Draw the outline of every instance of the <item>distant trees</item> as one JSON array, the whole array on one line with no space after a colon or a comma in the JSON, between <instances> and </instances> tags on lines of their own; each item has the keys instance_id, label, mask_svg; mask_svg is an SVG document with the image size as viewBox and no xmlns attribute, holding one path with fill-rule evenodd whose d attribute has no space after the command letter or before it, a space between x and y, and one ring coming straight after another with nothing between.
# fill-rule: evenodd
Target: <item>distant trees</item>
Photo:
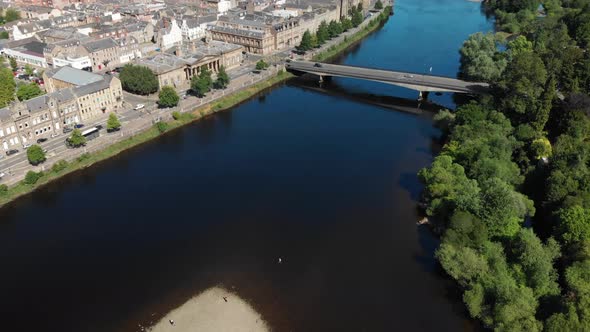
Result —
<instances>
[{"instance_id":1,"label":"distant trees","mask_svg":"<svg viewBox=\"0 0 590 332\"><path fill-rule=\"evenodd\" d=\"M322 45L323 44L330 38L330 34L328 28L328 24L324 21L322 21L318 27L317 31L316 32L316 36L318 45Z\"/></svg>"},{"instance_id":2,"label":"distant trees","mask_svg":"<svg viewBox=\"0 0 590 332\"><path fill-rule=\"evenodd\" d=\"M32 82L31 83L25 84L20 85L17 90L16 94L19 101L25 101L41 95L44 93L39 87L36 83Z\"/></svg>"},{"instance_id":3,"label":"distant trees","mask_svg":"<svg viewBox=\"0 0 590 332\"><path fill-rule=\"evenodd\" d=\"M374 6L375 9L379 10L383 9L383 2L382 4L381 0L377 0Z\"/></svg>"},{"instance_id":4,"label":"distant trees","mask_svg":"<svg viewBox=\"0 0 590 332\"><path fill-rule=\"evenodd\" d=\"M146 95L154 93L158 91L159 85L156 75L148 67L128 64L123 67L119 76L123 89L134 94Z\"/></svg>"},{"instance_id":5,"label":"distant trees","mask_svg":"<svg viewBox=\"0 0 590 332\"><path fill-rule=\"evenodd\" d=\"M353 27L358 27L363 21L362 4L361 6L360 2L358 7L353 7L351 10L351 22Z\"/></svg>"},{"instance_id":6,"label":"distant trees","mask_svg":"<svg viewBox=\"0 0 590 332\"><path fill-rule=\"evenodd\" d=\"M9 39L9 32L7 31L1 31L0 34L0 39Z\"/></svg>"},{"instance_id":7,"label":"distant trees","mask_svg":"<svg viewBox=\"0 0 590 332\"><path fill-rule=\"evenodd\" d=\"M15 99L15 90L16 86L13 74L11 70L7 68L0 68L0 107L4 107L6 106Z\"/></svg>"},{"instance_id":8,"label":"distant trees","mask_svg":"<svg viewBox=\"0 0 590 332\"><path fill-rule=\"evenodd\" d=\"M33 165L37 165L45 161L46 157L44 152L42 148L38 145L33 145L27 149L27 156L29 163Z\"/></svg>"},{"instance_id":9,"label":"distant trees","mask_svg":"<svg viewBox=\"0 0 590 332\"><path fill-rule=\"evenodd\" d=\"M170 86L166 86L162 87L159 93L159 97L158 104L162 107L173 107L177 105L178 105L180 98L174 88Z\"/></svg>"},{"instance_id":10,"label":"distant trees","mask_svg":"<svg viewBox=\"0 0 590 332\"><path fill-rule=\"evenodd\" d=\"M14 57L10 57L9 63L12 70L12 71L16 71L18 67L18 65L16 59Z\"/></svg>"},{"instance_id":11,"label":"distant trees","mask_svg":"<svg viewBox=\"0 0 590 332\"><path fill-rule=\"evenodd\" d=\"M332 38L336 37L342 33L343 31L343 29L341 23L334 20L331 20L328 26L328 31L330 38Z\"/></svg>"},{"instance_id":12,"label":"distant trees","mask_svg":"<svg viewBox=\"0 0 590 332\"><path fill-rule=\"evenodd\" d=\"M120 130L121 126L121 124L118 118L115 113L110 113L107 122L107 132L112 132Z\"/></svg>"},{"instance_id":13,"label":"distant trees","mask_svg":"<svg viewBox=\"0 0 590 332\"><path fill-rule=\"evenodd\" d=\"M20 13L20 12L13 8L8 8L5 12L3 18L3 19L6 23L18 20L21 18Z\"/></svg>"}]
</instances>

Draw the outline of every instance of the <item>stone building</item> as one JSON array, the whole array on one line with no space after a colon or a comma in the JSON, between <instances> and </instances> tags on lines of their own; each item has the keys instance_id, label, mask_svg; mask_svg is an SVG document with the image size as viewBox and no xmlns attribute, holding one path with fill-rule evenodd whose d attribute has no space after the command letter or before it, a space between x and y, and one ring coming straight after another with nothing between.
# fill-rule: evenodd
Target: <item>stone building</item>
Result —
<instances>
[{"instance_id":1,"label":"stone building","mask_svg":"<svg viewBox=\"0 0 590 332\"><path fill-rule=\"evenodd\" d=\"M86 85L104 80L106 76L101 75L70 67L60 67L58 68L48 69L43 74L43 78L47 92L49 93L72 87L77 87Z\"/></svg>"},{"instance_id":2,"label":"stone building","mask_svg":"<svg viewBox=\"0 0 590 332\"><path fill-rule=\"evenodd\" d=\"M21 148L24 144L33 143L39 138L62 134L63 126L95 119L102 115L121 109L123 104L123 96L120 81L115 77L105 75L105 79L85 85L60 90L22 102L14 103L0 110L0 146L4 151Z\"/></svg>"},{"instance_id":3,"label":"stone building","mask_svg":"<svg viewBox=\"0 0 590 332\"><path fill-rule=\"evenodd\" d=\"M200 74L202 66L205 66L215 74L222 65L227 69L231 69L239 66L242 60L242 56L243 46L216 41L206 41L208 42L195 41L176 48L175 54L167 53L161 53L152 57L140 59L135 63L149 68L155 73L158 79L160 86L171 86L178 89L188 89L193 76Z\"/></svg>"},{"instance_id":4,"label":"stone building","mask_svg":"<svg viewBox=\"0 0 590 332\"><path fill-rule=\"evenodd\" d=\"M119 66L119 45L111 38L105 38L103 39L86 41L81 44L85 48L92 63L92 71L97 72L111 70Z\"/></svg>"}]
</instances>

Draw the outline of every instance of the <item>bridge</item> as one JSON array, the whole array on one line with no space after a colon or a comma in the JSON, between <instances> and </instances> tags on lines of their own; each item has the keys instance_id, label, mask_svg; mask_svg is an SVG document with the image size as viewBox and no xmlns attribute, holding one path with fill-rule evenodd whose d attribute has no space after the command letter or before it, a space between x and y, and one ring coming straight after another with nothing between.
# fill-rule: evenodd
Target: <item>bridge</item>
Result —
<instances>
[{"instance_id":1,"label":"bridge","mask_svg":"<svg viewBox=\"0 0 590 332\"><path fill-rule=\"evenodd\" d=\"M469 82L457 79L445 77L419 74L406 72L394 71L343 65L339 65L315 62L303 61L291 61L284 64L287 70L297 74L306 73L314 74L320 76L320 82L326 77L344 77L361 79L385 83L415 90L419 92L419 99L426 98L429 92L450 92L472 94L480 94L487 93L489 89L488 83Z\"/></svg>"}]
</instances>

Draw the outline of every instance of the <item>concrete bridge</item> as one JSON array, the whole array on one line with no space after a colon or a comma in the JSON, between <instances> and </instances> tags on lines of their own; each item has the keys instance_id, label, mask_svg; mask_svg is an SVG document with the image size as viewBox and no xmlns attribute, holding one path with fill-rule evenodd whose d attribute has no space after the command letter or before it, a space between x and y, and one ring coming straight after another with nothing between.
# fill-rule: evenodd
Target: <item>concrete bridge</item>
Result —
<instances>
[{"instance_id":1,"label":"concrete bridge","mask_svg":"<svg viewBox=\"0 0 590 332\"><path fill-rule=\"evenodd\" d=\"M480 94L488 92L490 86L486 83L470 82L452 78L404 72L376 69L343 65L338 65L323 63L304 61L290 61L285 64L286 69L296 74L307 73L318 75L321 83L324 77L343 77L363 79L373 81L381 82L415 90L419 92L419 99L426 98L429 92L449 92L473 94Z\"/></svg>"}]
</instances>

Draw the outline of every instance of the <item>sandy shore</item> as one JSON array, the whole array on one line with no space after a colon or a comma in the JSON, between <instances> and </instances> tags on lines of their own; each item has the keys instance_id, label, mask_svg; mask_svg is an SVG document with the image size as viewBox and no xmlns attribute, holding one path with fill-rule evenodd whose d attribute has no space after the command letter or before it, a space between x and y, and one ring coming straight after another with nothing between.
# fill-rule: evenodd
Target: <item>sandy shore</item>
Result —
<instances>
[{"instance_id":1,"label":"sandy shore","mask_svg":"<svg viewBox=\"0 0 590 332\"><path fill-rule=\"evenodd\" d=\"M149 330L155 332L186 332L190 331L209 332L218 332L222 331L233 332L266 332L270 331L260 314L255 311L248 303L238 297L237 295L219 287L211 288L200 294L194 297L179 307L170 312ZM174 325L170 324L169 320L174 320Z\"/></svg>"}]
</instances>

